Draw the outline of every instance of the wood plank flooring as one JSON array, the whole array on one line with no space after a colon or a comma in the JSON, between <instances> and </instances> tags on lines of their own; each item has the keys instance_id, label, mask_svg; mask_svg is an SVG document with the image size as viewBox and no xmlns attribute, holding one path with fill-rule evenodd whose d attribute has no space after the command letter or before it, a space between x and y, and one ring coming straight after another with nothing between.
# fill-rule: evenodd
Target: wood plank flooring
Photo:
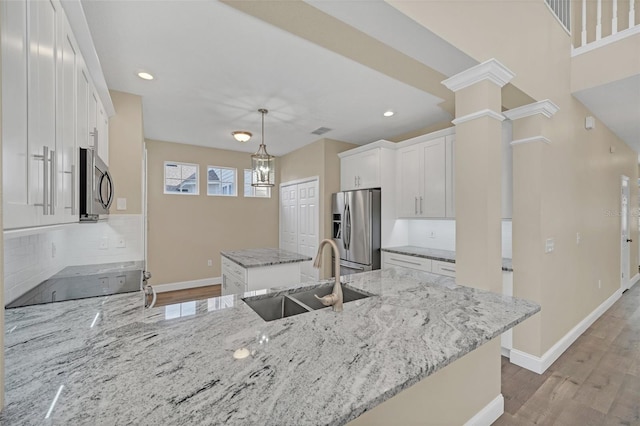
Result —
<instances>
[{"instance_id":1,"label":"wood plank flooring","mask_svg":"<svg viewBox=\"0 0 640 426\"><path fill-rule=\"evenodd\" d=\"M505 401L505 412L493 425L565 425L569 426L596 425L615 425L640 426L640 283L627 292L600 318L541 376L510 363L507 358L502 358L502 391Z\"/></svg>"},{"instance_id":2,"label":"wood plank flooring","mask_svg":"<svg viewBox=\"0 0 640 426\"><path fill-rule=\"evenodd\" d=\"M221 296L221 285L217 285L205 286L182 290L158 293L155 306L162 306L185 302L188 301L204 299Z\"/></svg>"}]
</instances>

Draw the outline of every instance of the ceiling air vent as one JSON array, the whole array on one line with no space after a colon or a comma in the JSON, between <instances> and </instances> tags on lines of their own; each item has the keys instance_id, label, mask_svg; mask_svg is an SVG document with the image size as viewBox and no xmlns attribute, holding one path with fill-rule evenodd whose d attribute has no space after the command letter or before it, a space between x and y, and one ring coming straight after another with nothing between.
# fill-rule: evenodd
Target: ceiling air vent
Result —
<instances>
[{"instance_id":1,"label":"ceiling air vent","mask_svg":"<svg viewBox=\"0 0 640 426\"><path fill-rule=\"evenodd\" d=\"M311 134L320 135L321 135L328 132L332 130L332 129L325 127L320 127L315 130L311 132Z\"/></svg>"}]
</instances>

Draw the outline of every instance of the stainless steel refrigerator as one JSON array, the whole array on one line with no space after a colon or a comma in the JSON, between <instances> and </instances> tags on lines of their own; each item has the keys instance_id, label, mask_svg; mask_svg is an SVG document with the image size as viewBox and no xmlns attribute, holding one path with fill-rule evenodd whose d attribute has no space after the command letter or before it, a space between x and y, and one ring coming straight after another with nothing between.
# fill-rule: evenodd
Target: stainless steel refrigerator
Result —
<instances>
[{"instance_id":1,"label":"stainless steel refrigerator","mask_svg":"<svg viewBox=\"0 0 640 426\"><path fill-rule=\"evenodd\" d=\"M366 189L362 190L340 192L332 194L332 237L338 246L340 253L341 275L347 275L360 272L380 269L381 223L381 189Z\"/></svg>"}]
</instances>

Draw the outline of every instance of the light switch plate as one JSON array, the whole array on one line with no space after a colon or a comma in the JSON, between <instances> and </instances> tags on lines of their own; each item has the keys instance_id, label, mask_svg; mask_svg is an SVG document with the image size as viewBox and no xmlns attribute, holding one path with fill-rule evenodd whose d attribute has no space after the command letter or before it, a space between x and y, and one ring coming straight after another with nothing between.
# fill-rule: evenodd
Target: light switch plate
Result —
<instances>
[{"instance_id":1,"label":"light switch plate","mask_svg":"<svg viewBox=\"0 0 640 426\"><path fill-rule=\"evenodd\" d=\"M116 203L116 209L119 210L126 210L127 208L127 199L125 198L117 198Z\"/></svg>"},{"instance_id":2,"label":"light switch plate","mask_svg":"<svg viewBox=\"0 0 640 426\"><path fill-rule=\"evenodd\" d=\"M545 247L545 253L549 253L553 252L555 247L555 243L553 238L549 238L546 240Z\"/></svg>"}]
</instances>

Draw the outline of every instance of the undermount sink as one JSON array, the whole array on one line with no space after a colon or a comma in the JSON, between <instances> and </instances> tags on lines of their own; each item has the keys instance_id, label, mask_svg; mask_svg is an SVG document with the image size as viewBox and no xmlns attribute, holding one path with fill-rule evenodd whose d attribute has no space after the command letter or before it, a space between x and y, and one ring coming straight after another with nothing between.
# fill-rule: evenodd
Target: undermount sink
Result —
<instances>
[{"instance_id":1,"label":"undermount sink","mask_svg":"<svg viewBox=\"0 0 640 426\"><path fill-rule=\"evenodd\" d=\"M295 291L270 297L257 296L241 299L266 321L271 321L304 313L316 310L328 308L313 296L316 295L322 297L331 293L333 288L333 284L328 284L305 290ZM370 294L365 293L348 287L342 286L344 304L352 301L370 297Z\"/></svg>"}]
</instances>

